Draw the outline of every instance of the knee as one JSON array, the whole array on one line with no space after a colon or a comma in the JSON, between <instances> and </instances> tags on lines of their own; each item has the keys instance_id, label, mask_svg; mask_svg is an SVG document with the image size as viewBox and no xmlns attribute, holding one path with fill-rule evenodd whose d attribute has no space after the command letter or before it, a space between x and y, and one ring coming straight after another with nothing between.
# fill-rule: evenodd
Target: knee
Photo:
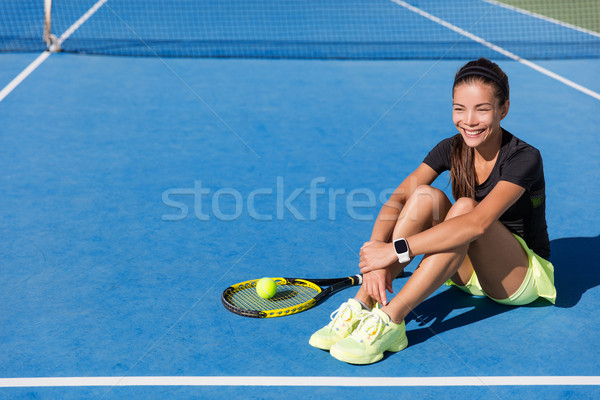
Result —
<instances>
[{"instance_id":1,"label":"knee","mask_svg":"<svg viewBox=\"0 0 600 400\"><path fill-rule=\"evenodd\" d=\"M450 218L469 213L477 206L478 202L473 199L464 197L458 199L452 206L447 214L447 218Z\"/></svg>"},{"instance_id":2,"label":"knee","mask_svg":"<svg viewBox=\"0 0 600 400\"><path fill-rule=\"evenodd\" d=\"M418 202L419 203L426 202L439 203L443 199L447 199L447 198L443 191L440 190L429 185L420 185L415 188L408 201Z\"/></svg>"},{"instance_id":3,"label":"knee","mask_svg":"<svg viewBox=\"0 0 600 400\"><path fill-rule=\"evenodd\" d=\"M443 219L450 208L451 202L443 191L428 185L421 185L416 187L406 203L407 211L412 214L417 213L420 215L427 215L432 216L434 220Z\"/></svg>"}]
</instances>

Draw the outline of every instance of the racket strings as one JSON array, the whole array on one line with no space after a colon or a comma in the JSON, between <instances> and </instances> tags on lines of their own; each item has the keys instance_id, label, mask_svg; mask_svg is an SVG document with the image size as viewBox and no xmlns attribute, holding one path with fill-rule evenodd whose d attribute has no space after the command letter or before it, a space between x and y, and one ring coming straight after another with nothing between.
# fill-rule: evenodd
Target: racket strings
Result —
<instances>
[{"instance_id":1,"label":"racket strings","mask_svg":"<svg viewBox=\"0 0 600 400\"><path fill-rule=\"evenodd\" d=\"M283 309L297 306L307 302L314 298L319 292L313 288L297 285L286 284L277 286L277 292L271 299L264 299L259 297L254 286L244 288L231 292L228 297L231 304L246 310L269 311L279 309Z\"/></svg>"}]
</instances>

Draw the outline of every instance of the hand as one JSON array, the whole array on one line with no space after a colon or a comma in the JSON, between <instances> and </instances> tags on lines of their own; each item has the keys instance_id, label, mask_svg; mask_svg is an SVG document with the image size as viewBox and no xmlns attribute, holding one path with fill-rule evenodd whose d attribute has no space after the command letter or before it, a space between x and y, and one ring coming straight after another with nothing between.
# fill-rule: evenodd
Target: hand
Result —
<instances>
[{"instance_id":1,"label":"hand","mask_svg":"<svg viewBox=\"0 0 600 400\"><path fill-rule=\"evenodd\" d=\"M362 274L379 269L385 268L394 262L397 258L394 248L392 243L388 243L379 241L370 241L361 246L359 267Z\"/></svg>"},{"instance_id":2,"label":"hand","mask_svg":"<svg viewBox=\"0 0 600 400\"><path fill-rule=\"evenodd\" d=\"M362 285L372 299L376 300L380 305L384 306L388 304L386 290L393 294L393 291L391 273L389 268L385 268L383 269L378 269L363 275L363 281Z\"/></svg>"}]
</instances>

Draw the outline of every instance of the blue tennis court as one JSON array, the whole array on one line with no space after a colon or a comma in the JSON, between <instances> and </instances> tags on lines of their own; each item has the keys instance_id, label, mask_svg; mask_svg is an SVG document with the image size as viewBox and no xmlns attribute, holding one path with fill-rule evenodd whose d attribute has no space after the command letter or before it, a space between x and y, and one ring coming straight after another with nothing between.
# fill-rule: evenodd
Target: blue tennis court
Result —
<instances>
[{"instance_id":1,"label":"blue tennis court","mask_svg":"<svg viewBox=\"0 0 600 400\"><path fill-rule=\"evenodd\" d=\"M308 21L314 14L312 1L297 15L298 4L261 19L252 10L240 13L261 28L246 46L226 31L193 47L198 54L182 56L184 37L154 42L128 15L131 2L75 2L75 11L83 16L95 3L99 9L60 45L64 52L44 52L43 28L32 30L33 47L15 51L6 45L0 55L0 149L1 233L0 398L78 399L83 398L225 398L274 399L289 395L308 398L366 396L385 399L410 398L591 399L600 397L600 320L600 277L598 273L600 150L600 36L590 28L576 30L487 1L462 1L474 14L451 13L438 2L379 1L382 13L361 17L360 2L351 2L338 17L334 31L344 32L358 25L352 36L330 38L324 46L306 47L315 37L296 37L294 46L280 47L289 37L268 44L267 28L279 19ZM221 304L221 292L232 283L263 276L335 277L358 273L358 250L369 237L381 204L438 141L455 133L451 117L451 91L454 74L473 54L493 58L510 76L511 109L502 126L541 151L544 161L548 223L558 296L555 307L541 299L526 307L508 307L444 286L412 312L406 323L409 347L367 367L345 364L308 345L310 335L329 321L330 313L357 290L341 291L311 310L283 318L249 319L228 312ZM348 44L385 19L392 27L395 14L410 26L421 22L448 36L425 56L422 44L402 59L393 45L350 48ZM540 31L538 24L550 24L548 47L472 29L466 32L483 39L462 59L469 37L459 31L501 14L513 19L534 19L532 31ZM571 53L556 46L560 29L569 31L563 39L585 43ZM229 8L202 3L204 8L224 18L245 3L238 0ZM42 54L47 57L16 85L14 79ZM53 23L59 37L77 18L65 17ZM405 277L393 282L397 293L418 263L412 262ZM444 174L434 184L450 194L448 175ZM116 16L104 30L92 31L104 17ZM15 41L13 33L0 29L1 44ZM317 6L335 13L335 0ZM136 16L152 15L154 1ZM345 56L327 58L328 51L345 51ZM118 36L121 47L102 42ZM240 49L251 52L244 57L230 53ZM67 3L54 1L58 11ZM392 42L414 40L397 36ZM11 2L0 2L3 13ZM290 27L293 36L302 30Z\"/></svg>"}]
</instances>

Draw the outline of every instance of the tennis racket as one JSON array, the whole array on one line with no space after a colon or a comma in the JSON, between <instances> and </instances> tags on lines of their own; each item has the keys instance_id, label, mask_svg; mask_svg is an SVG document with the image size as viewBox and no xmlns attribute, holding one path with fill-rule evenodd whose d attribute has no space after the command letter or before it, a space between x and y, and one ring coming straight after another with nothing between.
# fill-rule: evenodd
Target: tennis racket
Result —
<instances>
[{"instance_id":1,"label":"tennis racket","mask_svg":"<svg viewBox=\"0 0 600 400\"><path fill-rule=\"evenodd\" d=\"M336 279L311 279L289 278L272 278L277 285L277 292L271 299L264 299L259 297L256 291L256 284L260 279L256 279L238 283L227 288L223 293L221 299L225 308L236 314L248 317L261 318L281 317L305 311L319 303L334 293L344 289L362 284L362 274Z\"/></svg>"}]
</instances>

